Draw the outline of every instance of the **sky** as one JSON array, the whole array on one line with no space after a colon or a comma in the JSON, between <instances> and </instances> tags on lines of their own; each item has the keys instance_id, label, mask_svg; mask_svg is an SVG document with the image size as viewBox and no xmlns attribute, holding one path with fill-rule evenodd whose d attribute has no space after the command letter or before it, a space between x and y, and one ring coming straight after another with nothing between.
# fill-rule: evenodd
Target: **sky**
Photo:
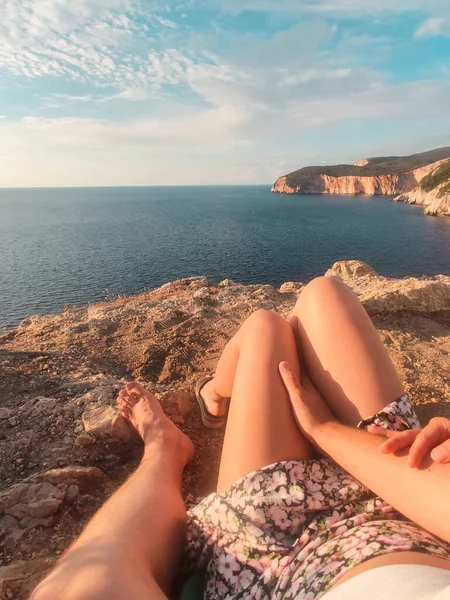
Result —
<instances>
[{"instance_id":1,"label":"sky","mask_svg":"<svg viewBox=\"0 0 450 600\"><path fill-rule=\"evenodd\" d=\"M306 165L353 162L366 156L408 154L450 144L450 0L178 0L169 3L157 0L0 0L0 187L130 185L270 184L279 176Z\"/></svg>"}]
</instances>

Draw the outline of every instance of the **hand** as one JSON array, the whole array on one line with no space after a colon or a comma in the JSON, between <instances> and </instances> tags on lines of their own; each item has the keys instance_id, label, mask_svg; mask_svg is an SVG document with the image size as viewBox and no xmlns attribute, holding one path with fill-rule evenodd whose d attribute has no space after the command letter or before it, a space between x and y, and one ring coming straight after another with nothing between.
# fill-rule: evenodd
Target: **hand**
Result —
<instances>
[{"instance_id":1,"label":"hand","mask_svg":"<svg viewBox=\"0 0 450 600\"><path fill-rule=\"evenodd\" d=\"M372 425L367 428L370 433L379 435L389 438L380 445L380 451L387 454L394 453L410 446L408 461L408 465L412 468L418 468L427 454L431 452L431 457L435 462L444 463L450 463L450 420L442 417L438 417L432 419L428 425L422 429L407 430L402 432L398 432L382 428Z\"/></svg>"},{"instance_id":2,"label":"hand","mask_svg":"<svg viewBox=\"0 0 450 600\"><path fill-rule=\"evenodd\" d=\"M320 448L318 441L319 434L323 431L325 425L336 421L326 403L311 382L308 377L303 376L301 384L288 362L281 362L279 366L279 370L291 402L296 420L301 430L310 441Z\"/></svg>"}]
</instances>

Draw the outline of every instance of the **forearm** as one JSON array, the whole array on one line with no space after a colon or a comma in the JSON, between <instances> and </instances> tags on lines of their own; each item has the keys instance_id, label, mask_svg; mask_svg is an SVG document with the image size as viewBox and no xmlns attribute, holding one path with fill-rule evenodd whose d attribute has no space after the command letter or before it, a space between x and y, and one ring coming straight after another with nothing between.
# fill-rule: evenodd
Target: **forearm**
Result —
<instances>
[{"instance_id":1,"label":"forearm","mask_svg":"<svg viewBox=\"0 0 450 600\"><path fill-rule=\"evenodd\" d=\"M411 469L407 464L407 452L400 456L382 454L378 449L382 438L360 430L353 429L334 422L322 425L313 437L327 455L377 495L381 497L401 513L425 529L450 543L450 465L434 463L428 456L425 460L421 469Z\"/></svg>"}]
</instances>

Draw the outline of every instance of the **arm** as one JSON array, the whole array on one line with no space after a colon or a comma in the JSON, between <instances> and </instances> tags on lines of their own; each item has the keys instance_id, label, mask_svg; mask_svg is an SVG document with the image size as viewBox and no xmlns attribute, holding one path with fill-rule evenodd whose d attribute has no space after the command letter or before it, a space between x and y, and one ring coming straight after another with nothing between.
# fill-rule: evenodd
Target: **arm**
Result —
<instances>
[{"instance_id":1,"label":"arm","mask_svg":"<svg viewBox=\"0 0 450 600\"><path fill-rule=\"evenodd\" d=\"M423 462L422 469L409 469L407 453L402 456L380 453L379 448L381 438L369 433L342 425L335 419L318 393L308 386L302 388L287 363L281 363L280 371L290 397L298 424L308 439L343 468L404 515L428 531L450 543L450 465L434 463L428 455Z\"/></svg>"},{"instance_id":2,"label":"arm","mask_svg":"<svg viewBox=\"0 0 450 600\"><path fill-rule=\"evenodd\" d=\"M314 431L315 441L327 455L377 495L381 497L401 513L428 531L450 543L450 465L434 463L429 457L425 458L422 469L409 469L407 455L399 456L380 453L379 449L380 439L369 433L344 426L337 422L329 422Z\"/></svg>"},{"instance_id":3,"label":"arm","mask_svg":"<svg viewBox=\"0 0 450 600\"><path fill-rule=\"evenodd\" d=\"M431 457L435 462L444 463L450 463L450 420L443 417L434 417L425 428L421 429L408 430L401 432L392 431L372 425L367 428L368 432L387 438L389 438L380 445L380 451L387 454L391 454L409 447L408 465L412 468L418 468L427 454L431 452Z\"/></svg>"}]
</instances>

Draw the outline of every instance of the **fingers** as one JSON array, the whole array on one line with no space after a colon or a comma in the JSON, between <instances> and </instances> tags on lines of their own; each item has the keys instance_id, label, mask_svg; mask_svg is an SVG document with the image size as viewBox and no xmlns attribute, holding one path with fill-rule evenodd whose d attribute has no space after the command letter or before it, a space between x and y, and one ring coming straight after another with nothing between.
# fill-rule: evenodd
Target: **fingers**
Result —
<instances>
[{"instance_id":1,"label":"fingers","mask_svg":"<svg viewBox=\"0 0 450 600\"><path fill-rule=\"evenodd\" d=\"M450 463L450 420L440 417L431 419L429 424L423 429L408 430L401 432L397 432L388 430L372 425L367 428L368 433L379 435L388 438L380 447L380 451L387 454L394 453L410 446L408 458L408 466L412 468L418 468L427 454L431 452L431 458L436 462L443 463Z\"/></svg>"},{"instance_id":2,"label":"fingers","mask_svg":"<svg viewBox=\"0 0 450 600\"><path fill-rule=\"evenodd\" d=\"M401 432L391 432L387 437L389 438L384 442L380 445L380 451L386 454L391 454L399 451L412 445L420 433L421 432L420 428L415 430L408 430Z\"/></svg>"},{"instance_id":3,"label":"fingers","mask_svg":"<svg viewBox=\"0 0 450 600\"><path fill-rule=\"evenodd\" d=\"M375 425L369 425L366 430L372 434L384 437L388 439L380 445L380 451L386 454L394 453L412 445L421 430L419 429L400 432L383 428Z\"/></svg>"},{"instance_id":4,"label":"fingers","mask_svg":"<svg viewBox=\"0 0 450 600\"><path fill-rule=\"evenodd\" d=\"M391 430L375 425L370 425L367 427L367 431L372 434L377 435L388 438L390 438L398 435L400 433L397 431Z\"/></svg>"},{"instance_id":5,"label":"fingers","mask_svg":"<svg viewBox=\"0 0 450 600\"><path fill-rule=\"evenodd\" d=\"M433 419L424 429L420 430L419 434L412 445L409 453L408 464L411 468L418 468L426 455L442 443L446 441L449 436L446 428L442 426L440 419Z\"/></svg>"},{"instance_id":6,"label":"fingers","mask_svg":"<svg viewBox=\"0 0 450 600\"><path fill-rule=\"evenodd\" d=\"M308 396L301 387L298 377L287 362L281 362L279 365L279 370L283 381L288 393L296 421L302 431L307 435L310 430L314 420L311 414L310 406L304 402Z\"/></svg>"},{"instance_id":7,"label":"fingers","mask_svg":"<svg viewBox=\"0 0 450 600\"><path fill-rule=\"evenodd\" d=\"M380 450L384 453L394 453L407 447L410 446L408 458L408 466L412 468L418 468L427 454L431 452L431 458L437 462L444 463L450 462L450 422L446 419L441 418L431 419L429 424L423 429L409 430L390 436L389 439L380 446Z\"/></svg>"},{"instance_id":8,"label":"fingers","mask_svg":"<svg viewBox=\"0 0 450 600\"><path fill-rule=\"evenodd\" d=\"M280 363L279 368L280 373L289 395L293 403L297 401L301 400L301 388L300 383L296 375L288 363L284 361Z\"/></svg>"},{"instance_id":9,"label":"fingers","mask_svg":"<svg viewBox=\"0 0 450 600\"><path fill-rule=\"evenodd\" d=\"M447 441L433 449L431 453L431 458L435 461L441 463L450 463L450 440Z\"/></svg>"}]
</instances>

